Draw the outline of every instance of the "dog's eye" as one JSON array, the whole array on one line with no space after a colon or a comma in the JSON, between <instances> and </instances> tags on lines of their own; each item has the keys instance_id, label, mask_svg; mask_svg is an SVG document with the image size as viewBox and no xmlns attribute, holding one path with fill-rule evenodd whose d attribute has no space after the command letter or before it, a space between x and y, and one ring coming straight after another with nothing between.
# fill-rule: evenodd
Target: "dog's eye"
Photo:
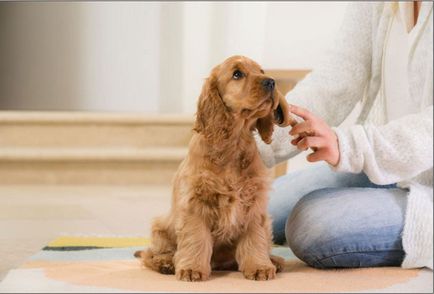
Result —
<instances>
[{"instance_id":1,"label":"dog's eye","mask_svg":"<svg viewBox=\"0 0 434 294\"><path fill-rule=\"evenodd\" d=\"M238 80L242 78L244 75L241 71L237 70L235 70L233 74L233 78L234 80Z\"/></svg>"}]
</instances>

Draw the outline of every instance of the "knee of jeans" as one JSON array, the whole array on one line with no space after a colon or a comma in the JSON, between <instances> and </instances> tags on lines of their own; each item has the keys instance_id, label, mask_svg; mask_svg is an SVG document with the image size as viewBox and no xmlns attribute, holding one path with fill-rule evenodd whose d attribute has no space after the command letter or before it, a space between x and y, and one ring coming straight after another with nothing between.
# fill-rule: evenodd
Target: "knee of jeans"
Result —
<instances>
[{"instance_id":1,"label":"knee of jeans","mask_svg":"<svg viewBox=\"0 0 434 294\"><path fill-rule=\"evenodd\" d=\"M324 218L324 207L321 208L317 200L327 192L327 189L322 189L320 190L314 191L304 196L296 205L287 220L285 228L285 237L290 248L297 257L309 265L318 268L325 268L319 261L321 258L321 253L325 251L324 234L326 231L330 232L329 228L332 224L327 223L327 218Z\"/></svg>"}]
</instances>

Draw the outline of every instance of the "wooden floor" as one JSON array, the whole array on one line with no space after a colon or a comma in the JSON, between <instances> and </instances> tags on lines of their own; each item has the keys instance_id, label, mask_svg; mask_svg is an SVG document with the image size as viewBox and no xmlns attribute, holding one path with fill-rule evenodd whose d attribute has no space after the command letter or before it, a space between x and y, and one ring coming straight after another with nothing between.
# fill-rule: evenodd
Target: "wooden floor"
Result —
<instances>
[{"instance_id":1,"label":"wooden floor","mask_svg":"<svg viewBox=\"0 0 434 294\"><path fill-rule=\"evenodd\" d=\"M171 191L169 187L161 186L32 186L0 186L0 281L6 275L7 271L18 266L54 238L62 234L93 235L118 235L149 236L150 228L150 219L169 210L170 204Z\"/></svg>"}]
</instances>

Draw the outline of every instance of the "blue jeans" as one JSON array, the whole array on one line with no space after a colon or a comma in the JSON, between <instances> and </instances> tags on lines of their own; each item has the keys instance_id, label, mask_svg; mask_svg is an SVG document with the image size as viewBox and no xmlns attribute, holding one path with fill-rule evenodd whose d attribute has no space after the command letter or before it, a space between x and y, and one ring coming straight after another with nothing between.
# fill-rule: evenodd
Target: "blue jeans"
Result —
<instances>
[{"instance_id":1,"label":"blue jeans","mask_svg":"<svg viewBox=\"0 0 434 294\"><path fill-rule=\"evenodd\" d=\"M405 212L407 201L407 190L398 188L394 185L381 186L373 184L365 174L335 173L326 165L321 163L299 171L289 173L275 180L272 191L270 195L269 212L273 220L273 235L275 243L282 244L286 241L296 256L311 266L318 268L336 268L359 267L388 266L400 266L405 254L402 247L401 233L403 229Z\"/></svg>"}]
</instances>

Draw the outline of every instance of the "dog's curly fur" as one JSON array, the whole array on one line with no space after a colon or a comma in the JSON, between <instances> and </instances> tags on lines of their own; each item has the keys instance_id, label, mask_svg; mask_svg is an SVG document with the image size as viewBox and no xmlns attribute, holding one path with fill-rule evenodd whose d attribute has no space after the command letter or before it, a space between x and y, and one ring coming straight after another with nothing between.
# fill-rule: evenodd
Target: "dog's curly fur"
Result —
<instances>
[{"instance_id":1,"label":"dog's curly fur","mask_svg":"<svg viewBox=\"0 0 434 294\"><path fill-rule=\"evenodd\" d=\"M154 219L152 226L152 244L147 251L138 252L135 256L141 256L145 266L164 274L175 274L178 279L188 281L199 281L208 279L212 269L219 270L240 270L246 278L256 280L266 280L274 278L277 271L281 269L283 259L270 255L272 241L271 222L267 212L268 193L270 184L269 173L259 155L253 135L256 128L265 143L270 143L274 122L274 111L279 107L283 110L284 118L280 125L292 123L287 111L287 105L283 97L274 86L265 86L264 81L271 78L266 76L257 63L243 56L233 56L214 68L205 83L199 98L196 121L194 127L195 132L190 142L188 155L181 164L174 178L172 206L168 215Z\"/></svg>"}]
</instances>

